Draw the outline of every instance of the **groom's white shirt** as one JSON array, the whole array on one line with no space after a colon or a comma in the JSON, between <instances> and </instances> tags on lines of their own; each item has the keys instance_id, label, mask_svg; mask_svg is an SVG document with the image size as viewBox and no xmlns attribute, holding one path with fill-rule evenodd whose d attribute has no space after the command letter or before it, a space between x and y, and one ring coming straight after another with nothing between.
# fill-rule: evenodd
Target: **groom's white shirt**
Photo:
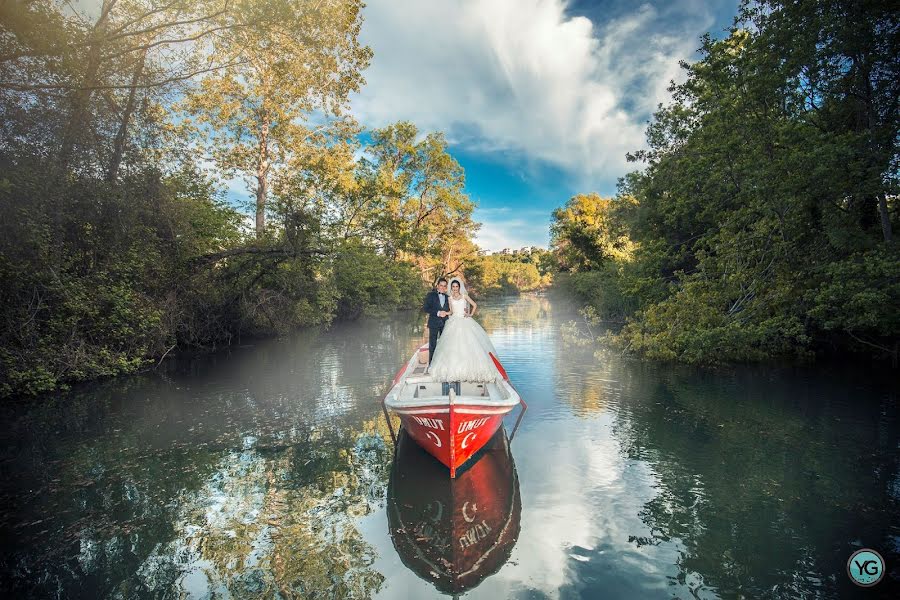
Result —
<instances>
[{"instance_id":1,"label":"groom's white shirt","mask_svg":"<svg viewBox=\"0 0 900 600\"><path fill-rule=\"evenodd\" d=\"M445 304L445 294L439 293L439 299L441 306L444 306Z\"/></svg>"}]
</instances>

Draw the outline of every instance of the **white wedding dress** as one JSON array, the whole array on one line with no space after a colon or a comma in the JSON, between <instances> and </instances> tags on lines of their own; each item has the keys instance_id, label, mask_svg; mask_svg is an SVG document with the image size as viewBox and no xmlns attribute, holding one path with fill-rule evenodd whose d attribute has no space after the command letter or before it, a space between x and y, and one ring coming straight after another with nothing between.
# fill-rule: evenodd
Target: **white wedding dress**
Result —
<instances>
[{"instance_id":1,"label":"white wedding dress","mask_svg":"<svg viewBox=\"0 0 900 600\"><path fill-rule=\"evenodd\" d=\"M467 303L464 297L456 300L448 296L451 310L451 315L446 322L435 349L429 372L436 381L466 381L491 382L499 378L499 373L488 353L497 354L489 337L482 327L472 318L465 316Z\"/></svg>"}]
</instances>

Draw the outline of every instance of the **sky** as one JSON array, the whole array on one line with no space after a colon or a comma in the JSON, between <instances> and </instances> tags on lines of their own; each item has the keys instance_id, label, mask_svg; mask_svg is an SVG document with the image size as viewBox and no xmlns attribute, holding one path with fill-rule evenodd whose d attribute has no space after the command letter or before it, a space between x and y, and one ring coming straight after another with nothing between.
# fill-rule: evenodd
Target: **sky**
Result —
<instances>
[{"instance_id":1,"label":"sky","mask_svg":"<svg viewBox=\"0 0 900 600\"><path fill-rule=\"evenodd\" d=\"M530 246L548 247L551 212L576 194L595 192L605 196L614 196L618 179L641 165L626 162L626 153L645 148L645 129L657 105L670 101L669 84L685 80L679 60L695 61L703 32L721 38L731 25L741 0L443 0L367 0L360 40L374 51L371 64L364 74L367 84L350 98L350 111L368 130L404 120L412 121L423 134L441 130L449 141L449 150L466 172L466 192L476 204L475 220L483 224L475 241L487 251ZM240 178L224 182L227 197L237 205L245 205L252 194ZM97 11L100 0L75 0L80 10L90 13Z\"/></svg>"},{"instance_id":2,"label":"sky","mask_svg":"<svg viewBox=\"0 0 900 600\"><path fill-rule=\"evenodd\" d=\"M422 132L443 131L449 141L449 150L466 171L466 192L477 204L475 219L483 224L476 241L485 250L548 245L551 212L577 193L615 194L617 179L640 166L626 161L625 154L645 147L645 127L658 104L669 101L668 82L684 80L678 61L696 59L702 33L722 37L737 13L738 0L656 0L642 3L625 0L367 0L361 38L375 53L364 75L367 83L351 100L351 111L365 127L379 127L401 120L413 121Z\"/></svg>"}]
</instances>

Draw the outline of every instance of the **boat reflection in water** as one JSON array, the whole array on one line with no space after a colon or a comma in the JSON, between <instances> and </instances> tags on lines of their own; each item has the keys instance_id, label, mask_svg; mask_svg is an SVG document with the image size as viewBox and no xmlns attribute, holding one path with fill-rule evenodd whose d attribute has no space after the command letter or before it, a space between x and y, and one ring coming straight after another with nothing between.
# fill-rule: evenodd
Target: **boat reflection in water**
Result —
<instances>
[{"instance_id":1,"label":"boat reflection in water","mask_svg":"<svg viewBox=\"0 0 900 600\"><path fill-rule=\"evenodd\" d=\"M500 569L507 561L519 536L521 507L518 481L505 430L501 427L472 460L469 467L457 474L456 479L448 479L446 468L412 440L403 428L399 434L389 483L387 508L390 533L395 547L405 565L422 578L432 583L442 592L456 594L469 590Z\"/></svg>"}]
</instances>

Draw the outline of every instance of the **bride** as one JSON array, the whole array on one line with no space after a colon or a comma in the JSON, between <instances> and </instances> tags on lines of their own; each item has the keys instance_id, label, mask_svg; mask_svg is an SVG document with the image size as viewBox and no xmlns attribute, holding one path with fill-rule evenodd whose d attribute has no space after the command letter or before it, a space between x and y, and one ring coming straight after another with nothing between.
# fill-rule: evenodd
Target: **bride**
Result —
<instances>
[{"instance_id":1,"label":"bride","mask_svg":"<svg viewBox=\"0 0 900 600\"><path fill-rule=\"evenodd\" d=\"M497 354L486 332L472 317L478 305L466 294L465 286L459 278L452 278L451 283L451 292L449 297L450 315L436 346L429 371L437 381L495 381L499 374L489 353ZM471 312L467 312L467 304L472 306Z\"/></svg>"}]
</instances>

